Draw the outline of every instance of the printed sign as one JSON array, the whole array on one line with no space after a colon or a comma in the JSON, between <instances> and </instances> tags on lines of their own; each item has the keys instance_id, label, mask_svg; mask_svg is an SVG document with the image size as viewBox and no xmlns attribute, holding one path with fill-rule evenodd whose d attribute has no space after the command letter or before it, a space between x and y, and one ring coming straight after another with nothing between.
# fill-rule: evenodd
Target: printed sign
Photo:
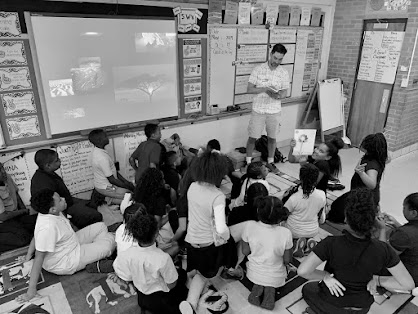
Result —
<instances>
[{"instance_id":1,"label":"printed sign","mask_svg":"<svg viewBox=\"0 0 418 314\"><path fill-rule=\"evenodd\" d=\"M11 140L15 140L23 138L33 137L40 136L41 134L38 118L37 116L28 116L24 117L6 119L6 123L9 135Z\"/></svg>"},{"instance_id":2,"label":"printed sign","mask_svg":"<svg viewBox=\"0 0 418 314\"><path fill-rule=\"evenodd\" d=\"M129 158L139 145L143 142L147 140L144 131L135 131L137 132L133 132L125 133L123 135L123 139L125 150L125 157L126 155L125 164L125 177L128 181L133 182L135 181L135 171L131 166L129 162Z\"/></svg>"},{"instance_id":3,"label":"printed sign","mask_svg":"<svg viewBox=\"0 0 418 314\"><path fill-rule=\"evenodd\" d=\"M202 63L201 59L186 59L185 61L184 59L183 65L184 77L190 77L201 76L202 67Z\"/></svg>"},{"instance_id":4,"label":"printed sign","mask_svg":"<svg viewBox=\"0 0 418 314\"><path fill-rule=\"evenodd\" d=\"M183 42L183 57L186 58L200 58L201 56L201 40L199 39L185 39Z\"/></svg>"},{"instance_id":5,"label":"printed sign","mask_svg":"<svg viewBox=\"0 0 418 314\"><path fill-rule=\"evenodd\" d=\"M0 41L0 66L6 66L25 65L27 64L26 53L25 55L24 45L23 41Z\"/></svg>"},{"instance_id":6,"label":"printed sign","mask_svg":"<svg viewBox=\"0 0 418 314\"><path fill-rule=\"evenodd\" d=\"M199 77L195 78L184 79L184 95L187 96L196 95L201 94L201 78Z\"/></svg>"},{"instance_id":7,"label":"printed sign","mask_svg":"<svg viewBox=\"0 0 418 314\"><path fill-rule=\"evenodd\" d=\"M202 101L201 96L195 96L193 97L185 97L185 114L195 113L197 112L201 112L202 108Z\"/></svg>"},{"instance_id":8,"label":"printed sign","mask_svg":"<svg viewBox=\"0 0 418 314\"><path fill-rule=\"evenodd\" d=\"M178 15L178 23L182 25L194 24L197 22L196 11L195 9L182 9L180 13Z\"/></svg>"},{"instance_id":9,"label":"printed sign","mask_svg":"<svg viewBox=\"0 0 418 314\"><path fill-rule=\"evenodd\" d=\"M10 116L22 114L37 113L33 92L28 91L26 92L6 93L0 95L3 108L6 116Z\"/></svg>"},{"instance_id":10,"label":"printed sign","mask_svg":"<svg viewBox=\"0 0 418 314\"><path fill-rule=\"evenodd\" d=\"M32 89L32 83L30 77L29 69L26 67L11 67L9 68L0 68L0 92L5 91L19 90L26 89Z\"/></svg>"},{"instance_id":11,"label":"printed sign","mask_svg":"<svg viewBox=\"0 0 418 314\"><path fill-rule=\"evenodd\" d=\"M8 37L12 38L16 37L20 37L21 33L21 29L18 14L17 12L0 12L0 37Z\"/></svg>"}]
</instances>

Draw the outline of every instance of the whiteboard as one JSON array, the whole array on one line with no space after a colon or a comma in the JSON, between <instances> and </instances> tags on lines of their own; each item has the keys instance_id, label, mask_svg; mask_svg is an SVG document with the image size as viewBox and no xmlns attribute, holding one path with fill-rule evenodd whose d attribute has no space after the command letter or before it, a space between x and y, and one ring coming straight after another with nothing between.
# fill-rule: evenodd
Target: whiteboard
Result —
<instances>
[{"instance_id":1,"label":"whiteboard","mask_svg":"<svg viewBox=\"0 0 418 314\"><path fill-rule=\"evenodd\" d=\"M318 90L319 99L321 127L322 131L323 132L342 126L343 124L342 106L341 79L338 78L334 79L330 79L323 81L319 82L319 92Z\"/></svg>"},{"instance_id":2,"label":"whiteboard","mask_svg":"<svg viewBox=\"0 0 418 314\"><path fill-rule=\"evenodd\" d=\"M38 15L31 15L28 29L33 55L39 66L40 77L37 78L43 98L49 124L49 135L65 133L106 126L117 125L178 116L178 83L177 32L175 18L167 20L111 17L104 18Z\"/></svg>"},{"instance_id":3,"label":"whiteboard","mask_svg":"<svg viewBox=\"0 0 418 314\"><path fill-rule=\"evenodd\" d=\"M208 69L209 80L208 97L208 104L209 106L217 104L221 109L233 104L234 98L235 68L234 63L236 59L236 47L237 33L236 28L225 28L209 27L208 58L209 56Z\"/></svg>"}]
</instances>

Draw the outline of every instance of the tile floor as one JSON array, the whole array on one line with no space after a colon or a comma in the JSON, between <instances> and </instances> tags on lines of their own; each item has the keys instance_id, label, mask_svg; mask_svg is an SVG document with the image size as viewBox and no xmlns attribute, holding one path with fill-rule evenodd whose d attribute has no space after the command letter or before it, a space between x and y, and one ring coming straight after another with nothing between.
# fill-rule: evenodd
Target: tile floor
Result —
<instances>
[{"instance_id":1,"label":"tile floor","mask_svg":"<svg viewBox=\"0 0 418 314\"><path fill-rule=\"evenodd\" d=\"M388 164L384 173L381 184L381 210L392 215L402 223L405 222L402 212L402 202L405 196L414 192L418 192L418 179L414 176L418 175L418 151L411 153L393 160ZM267 311L251 305L246 301L250 292L239 282L217 278L214 282L215 286L220 290L225 292L229 295L230 308L227 313L253 314L264 313L292 313L299 314L303 312L307 305L301 297L301 286L283 298L277 301L273 311ZM353 173L353 169L361 158L361 152L355 148L340 150L343 168L340 178L341 183L345 185L347 189L340 191L334 191L330 193L332 198L337 197L349 190L351 177ZM390 300L385 300L381 297L376 298L374 303L369 313L383 314L386 313L392 313L410 297L407 295L393 295ZM269 175L268 180L273 187L273 194L281 196L283 192L289 185L288 181L273 175ZM280 170L289 175L298 178L299 164L283 163L285 164L277 164ZM289 147L280 149L286 156ZM228 184L224 184L223 189L229 189ZM281 192L277 192L277 187L282 188ZM324 230L322 237L326 236Z\"/></svg>"}]
</instances>

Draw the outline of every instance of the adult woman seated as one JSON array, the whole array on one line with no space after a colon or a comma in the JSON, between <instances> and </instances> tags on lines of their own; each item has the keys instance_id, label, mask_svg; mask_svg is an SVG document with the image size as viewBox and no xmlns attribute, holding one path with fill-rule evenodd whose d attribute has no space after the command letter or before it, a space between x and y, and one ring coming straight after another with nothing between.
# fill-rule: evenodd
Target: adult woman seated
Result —
<instances>
[{"instance_id":1,"label":"adult woman seated","mask_svg":"<svg viewBox=\"0 0 418 314\"><path fill-rule=\"evenodd\" d=\"M310 307L309 313L367 313L374 300L372 294L376 294L376 287L381 286L389 290L410 290L414 288L414 281L393 249L386 243L370 238L375 225L377 213L377 207L374 201L373 192L368 189L355 189L347 197L345 208L345 216L350 230L344 230L344 234L340 236L331 236L321 241L300 265L297 272L300 276L310 280L322 280L318 282L311 282L306 284L302 290L303 297ZM393 276L375 276L386 269L390 272ZM326 262L324 272L316 268L324 261Z\"/></svg>"}]
</instances>

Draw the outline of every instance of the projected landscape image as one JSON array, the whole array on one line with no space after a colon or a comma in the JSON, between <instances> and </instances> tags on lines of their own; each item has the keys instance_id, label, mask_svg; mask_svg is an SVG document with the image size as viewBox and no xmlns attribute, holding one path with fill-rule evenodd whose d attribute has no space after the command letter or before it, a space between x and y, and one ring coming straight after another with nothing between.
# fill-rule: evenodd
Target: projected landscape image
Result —
<instances>
[{"instance_id":1,"label":"projected landscape image","mask_svg":"<svg viewBox=\"0 0 418 314\"><path fill-rule=\"evenodd\" d=\"M135 33L135 44L136 52L141 53L152 52L158 50L162 51L170 49L175 49L176 39L175 33Z\"/></svg>"},{"instance_id":2,"label":"projected landscape image","mask_svg":"<svg viewBox=\"0 0 418 314\"><path fill-rule=\"evenodd\" d=\"M73 96L74 92L73 88L72 81L71 79L63 79L59 80L51 80L49 81L49 85L50 93L51 97L58 97Z\"/></svg>"},{"instance_id":3,"label":"projected landscape image","mask_svg":"<svg viewBox=\"0 0 418 314\"><path fill-rule=\"evenodd\" d=\"M84 94L90 92L95 91L99 89L105 85L105 74L101 67L101 61L100 57L84 57L79 59L79 68L71 68L71 76L73 83L73 89L76 94Z\"/></svg>"},{"instance_id":4,"label":"projected landscape image","mask_svg":"<svg viewBox=\"0 0 418 314\"><path fill-rule=\"evenodd\" d=\"M113 72L113 76L115 84L115 99L117 104L136 103L148 103L154 106L163 106L168 101L177 101L177 89L175 83L176 70L175 65L169 64L159 64L157 65L146 65L114 68Z\"/></svg>"}]
</instances>

